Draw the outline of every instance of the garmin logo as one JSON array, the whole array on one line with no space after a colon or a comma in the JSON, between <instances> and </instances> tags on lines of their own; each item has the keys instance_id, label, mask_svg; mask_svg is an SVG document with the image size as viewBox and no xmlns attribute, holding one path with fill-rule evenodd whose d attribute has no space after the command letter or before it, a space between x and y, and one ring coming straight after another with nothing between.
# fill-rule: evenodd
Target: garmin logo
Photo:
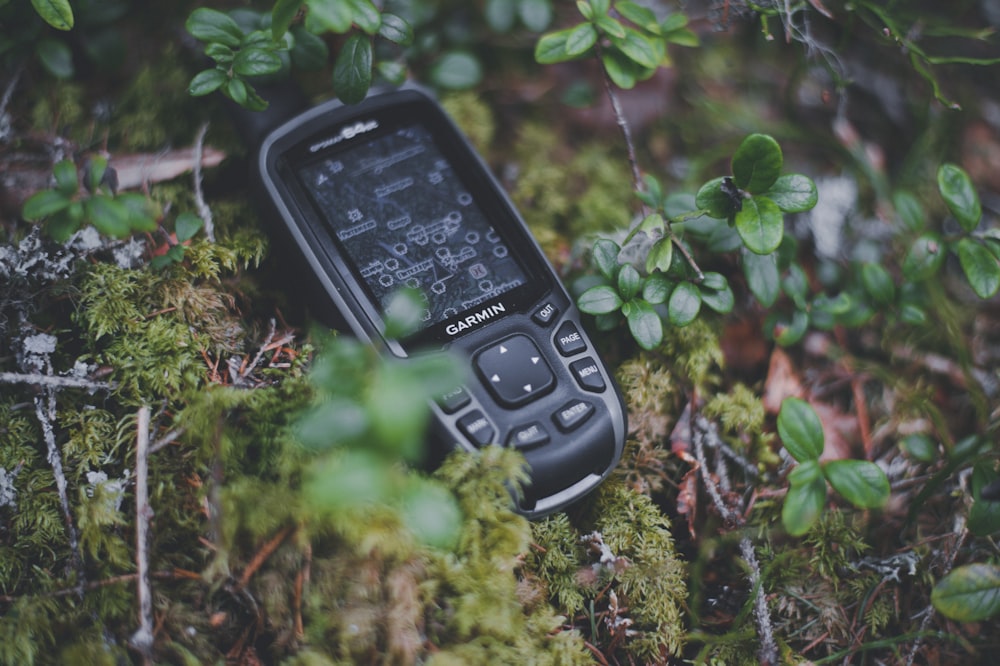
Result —
<instances>
[{"instance_id":1,"label":"garmin logo","mask_svg":"<svg viewBox=\"0 0 1000 666\"><path fill-rule=\"evenodd\" d=\"M337 144L343 141L352 139L359 135L370 132L378 128L379 124L375 119L365 121L361 121L342 127L338 133L332 136L310 146L309 152L314 153Z\"/></svg>"},{"instance_id":2,"label":"garmin logo","mask_svg":"<svg viewBox=\"0 0 1000 666\"><path fill-rule=\"evenodd\" d=\"M445 330L449 335L453 336L458 335L461 331L466 331L506 312L506 308L503 303L497 303L467 316L455 323L448 325Z\"/></svg>"}]
</instances>

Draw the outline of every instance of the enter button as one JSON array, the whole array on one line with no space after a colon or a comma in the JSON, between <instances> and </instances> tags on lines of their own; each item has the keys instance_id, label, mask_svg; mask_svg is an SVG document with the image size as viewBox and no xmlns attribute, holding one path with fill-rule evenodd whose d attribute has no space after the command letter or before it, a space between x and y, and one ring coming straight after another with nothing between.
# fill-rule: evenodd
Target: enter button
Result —
<instances>
[{"instance_id":1,"label":"enter button","mask_svg":"<svg viewBox=\"0 0 1000 666\"><path fill-rule=\"evenodd\" d=\"M595 409L593 404L584 400L574 400L565 404L557 411L553 414L553 418L557 426L564 432L568 432L578 427L590 417L594 413Z\"/></svg>"}]
</instances>

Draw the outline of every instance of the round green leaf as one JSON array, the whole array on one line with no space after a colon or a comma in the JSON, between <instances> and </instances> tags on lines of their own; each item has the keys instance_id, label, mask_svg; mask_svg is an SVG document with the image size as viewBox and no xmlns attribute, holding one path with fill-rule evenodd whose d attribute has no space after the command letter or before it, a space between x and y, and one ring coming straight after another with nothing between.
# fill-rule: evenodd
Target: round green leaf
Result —
<instances>
[{"instance_id":1,"label":"round green leaf","mask_svg":"<svg viewBox=\"0 0 1000 666\"><path fill-rule=\"evenodd\" d=\"M192 238L205 224L200 217L190 212L184 212L179 215L175 223L175 232L178 242L182 243Z\"/></svg>"},{"instance_id":2,"label":"round green leaf","mask_svg":"<svg viewBox=\"0 0 1000 666\"><path fill-rule=\"evenodd\" d=\"M129 222L129 210L121 203L103 195L96 195L85 201L84 206L87 218L94 227L103 234L117 238L127 237L132 231Z\"/></svg>"},{"instance_id":3,"label":"round green leaf","mask_svg":"<svg viewBox=\"0 0 1000 666\"><path fill-rule=\"evenodd\" d=\"M866 291L873 301L881 305L888 305L894 301L896 292L894 282L888 271L879 264L871 263L866 263L862 266L861 275L862 282Z\"/></svg>"},{"instance_id":4,"label":"round green leaf","mask_svg":"<svg viewBox=\"0 0 1000 666\"><path fill-rule=\"evenodd\" d=\"M352 23L369 35L374 35L379 29L382 20L382 16L371 0L345 0L352 8Z\"/></svg>"},{"instance_id":5,"label":"round green leaf","mask_svg":"<svg viewBox=\"0 0 1000 666\"><path fill-rule=\"evenodd\" d=\"M389 494L391 477L385 463L370 451L348 450L341 455L329 456L313 465L304 489L307 501L318 509L337 512L367 504L384 501Z\"/></svg>"},{"instance_id":6,"label":"round green leaf","mask_svg":"<svg viewBox=\"0 0 1000 666\"><path fill-rule=\"evenodd\" d=\"M936 274L944 261L946 256L941 238L937 234L930 233L920 237L914 242L903 261L902 269L905 278L914 281L924 280Z\"/></svg>"},{"instance_id":7,"label":"round green leaf","mask_svg":"<svg viewBox=\"0 0 1000 666\"><path fill-rule=\"evenodd\" d=\"M967 173L961 168L953 164L944 164L939 168L937 176L939 191L949 209L963 228L968 232L974 230L978 225L982 216L981 204L977 193Z\"/></svg>"},{"instance_id":8,"label":"round green leaf","mask_svg":"<svg viewBox=\"0 0 1000 666\"><path fill-rule=\"evenodd\" d=\"M520 0L518 7L518 14L523 25L529 30L535 32L540 32L548 27L552 20L553 14L553 10L551 0Z\"/></svg>"},{"instance_id":9,"label":"round green leaf","mask_svg":"<svg viewBox=\"0 0 1000 666\"><path fill-rule=\"evenodd\" d=\"M53 168L53 177L55 181L56 190L69 198L79 190L79 183L76 165L72 160L65 159L56 163Z\"/></svg>"},{"instance_id":10,"label":"round green leaf","mask_svg":"<svg viewBox=\"0 0 1000 666\"><path fill-rule=\"evenodd\" d=\"M188 93L193 96L203 96L215 91L228 82L229 78L225 72L216 68L203 70L194 76L188 87Z\"/></svg>"},{"instance_id":11,"label":"round green leaf","mask_svg":"<svg viewBox=\"0 0 1000 666\"><path fill-rule=\"evenodd\" d=\"M657 305L665 302L671 293L672 287L671 283L661 275L653 275L648 278L643 286L642 299L651 304Z\"/></svg>"},{"instance_id":12,"label":"round green leaf","mask_svg":"<svg viewBox=\"0 0 1000 666\"><path fill-rule=\"evenodd\" d=\"M984 299L992 297L1000 288L1000 262L994 254L978 241L967 237L958 241L957 250L961 266L973 290L979 297Z\"/></svg>"},{"instance_id":13,"label":"round green leaf","mask_svg":"<svg viewBox=\"0 0 1000 666\"><path fill-rule=\"evenodd\" d=\"M412 26L404 19L394 14L384 13L382 19L378 32L380 36L389 41L402 46L408 46L412 43L414 35Z\"/></svg>"},{"instance_id":14,"label":"round green leaf","mask_svg":"<svg viewBox=\"0 0 1000 666\"><path fill-rule=\"evenodd\" d=\"M735 224L737 231L749 250L757 254L769 254L778 248L781 243L783 232L783 217L780 208L772 201L765 197L757 196L744 200L742 209L735 214Z\"/></svg>"},{"instance_id":15,"label":"round green leaf","mask_svg":"<svg viewBox=\"0 0 1000 666\"><path fill-rule=\"evenodd\" d=\"M273 39L277 40L281 38L289 29L302 4L302 0L276 0L273 8L271 12L271 30Z\"/></svg>"},{"instance_id":16,"label":"round green leaf","mask_svg":"<svg viewBox=\"0 0 1000 666\"><path fill-rule=\"evenodd\" d=\"M797 483L791 483L782 508L782 522L788 532L793 536L803 536L821 516L826 498L826 483L821 474L810 473L805 471L797 474ZM816 465L815 461L809 461L796 468L796 471L810 465ZM794 476L790 475L790 482Z\"/></svg>"},{"instance_id":17,"label":"round green leaf","mask_svg":"<svg viewBox=\"0 0 1000 666\"><path fill-rule=\"evenodd\" d=\"M651 247L647 256L646 265L646 269L649 274L656 270L665 272L669 270L673 257L673 242L671 237L666 236L656 241Z\"/></svg>"},{"instance_id":18,"label":"round green leaf","mask_svg":"<svg viewBox=\"0 0 1000 666\"><path fill-rule=\"evenodd\" d=\"M782 403L779 413L777 423L779 435L785 447L793 457L800 463L810 460L818 460L823 451L824 445L824 435L821 423L816 413L808 402L799 398L786 398Z\"/></svg>"},{"instance_id":19,"label":"round green leaf","mask_svg":"<svg viewBox=\"0 0 1000 666\"><path fill-rule=\"evenodd\" d=\"M893 196L893 205L897 214L903 223L912 231L920 231L925 225L925 219L923 207L917 199L910 193L906 191L898 191Z\"/></svg>"},{"instance_id":20,"label":"round green leaf","mask_svg":"<svg viewBox=\"0 0 1000 666\"><path fill-rule=\"evenodd\" d=\"M992 461L985 461L976 464L973 470L971 485L973 503L969 513L968 526L970 532L977 536L986 536L1000 532L1000 502L982 499L981 495L983 488L989 484L995 482L1000 476L994 468Z\"/></svg>"},{"instance_id":21,"label":"round green leaf","mask_svg":"<svg viewBox=\"0 0 1000 666\"><path fill-rule=\"evenodd\" d=\"M700 310L702 298L698 287L689 282L682 282L672 291L668 305L668 316L671 324L678 327L683 327L694 321Z\"/></svg>"},{"instance_id":22,"label":"round green leaf","mask_svg":"<svg viewBox=\"0 0 1000 666\"><path fill-rule=\"evenodd\" d=\"M580 310L586 313L595 315L611 313L621 308L623 302L614 288L606 285L600 285L587 290L578 298L578 306Z\"/></svg>"},{"instance_id":23,"label":"round green leaf","mask_svg":"<svg viewBox=\"0 0 1000 666\"><path fill-rule=\"evenodd\" d=\"M735 298L732 290L725 277L718 273L711 272L705 274L705 278L700 287L702 302L713 310L719 313L724 314L731 312L735 304Z\"/></svg>"},{"instance_id":24,"label":"round green leaf","mask_svg":"<svg viewBox=\"0 0 1000 666\"><path fill-rule=\"evenodd\" d=\"M221 89L228 97L241 106L248 106L250 97L248 87L245 81L239 78L231 78Z\"/></svg>"},{"instance_id":25,"label":"round green leaf","mask_svg":"<svg viewBox=\"0 0 1000 666\"><path fill-rule=\"evenodd\" d=\"M726 219L736 211L732 198L722 190L725 177L719 177L704 184L699 190L696 196L696 204L699 209L705 210L710 217L721 219Z\"/></svg>"},{"instance_id":26,"label":"round green leaf","mask_svg":"<svg viewBox=\"0 0 1000 666\"><path fill-rule=\"evenodd\" d=\"M265 75L278 71L282 65L281 58L274 52L264 48L250 47L239 50L233 61L233 70L236 74L249 77Z\"/></svg>"},{"instance_id":27,"label":"round green leaf","mask_svg":"<svg viewBox=\"0 0 1000 666\"><path fill-rule=\"evenodd\" d=\"M601 61L603 66L608 76L616 86L625 90L631 89L635 86L639 76L639 67L635 63L620 52L616 50L607 50L602 54Z\"/></svg>"},{"instance_id":28,"label":"round green leaf","mask_svg":"<svg viewBox=\"0 0 1000 666\"><path fill-rule=\"evenodd\" d=\"M874 462L848 459L826 462L823 467L824 474L832 487L842 496L856 507L869 509L883 507L889 499L890 485L884 472Z\"/></svg>"},{"instance_id":29,"label":"round green leaf","mask_svg":"<svg viewBox=\"0 0 1000 666\"><path fill-rule=\"evenodd\" d=\"M27 221L37 221L47 217L65 209L72 203L72 200L64 194L55 190L42 190L31 196L25 203L22 209L22 217Z\"/></svg>"},{"instance_id":30,"label":"round green leaf","mask_svg":"<svg viewBox=\"0 0 1000 666\"><path fill-rule=\"evenodd\" d=\"M40 17L47 23L54 28L65 31L71 30L74 25L74 15L69 0L31 0L31 3Z\"/></svg>"},{"instance_id":31,"label":"round green leaf","mask_svg":"<svg viewBox=\"0 0 1000 666\"><path fill-rule=\"evenodd\" d=\"M570 28L545 34L539 40L536 45L534 53L535 60L540 64L552 64L566 61L572 59L573 56L568 55L566 46L568 37L576 28Z\"/></svg>"},{"instance_id":32,"label":"round green leaf","mask_svg":"<svg viewBox=\"0 0 1000 666\"><path fill-rule=\"evenodd\" d=\"M76 202L67 209L54 214L47 219L44 225L45 232L54 240L58 242L66 242L79 228L82 214L78 216L70 213L73 208L78 207L82 208L82 204Z\"/></svg>"},{"instance_id":33,"label":"round green leaf","mask_svg":"<svg viewBox=\"0 0 1000 666\"><path fill-rule=\"evenodd\" d=\"M808 278L801 266L797 262L790 265L787 273L781 282L783 291L789 296L797 307L801 309L805 309L809 288Z\"/></svg>"},{"instance_id":34,"label":"round green leaf","mask_svg":"<svg viewBox=\"0 0 1000 666\"><path fill-rule=\"evenodd\" d=\"M627 320L630 331L633 337L642 348L648 350L655 349L663 340L663 323L656 311L649 303L642 301L633 301Z\"/></svg>"},{"instance_id":35,"label":"round green leaf","mask_svg":"<svg viewBox=\"0 0 1000 666\"><path fill-rule=\"evenodd\" d=\"M654 69L658 67L663 58L663 52L661 48L657 48L657 44L633 28L625 28L623 37L611 37L612 44L628 59L643 68Z\"/></svg>"},{"instance_id":36,"label":"round green leaf","mask_svg":"<svg viewBox=\"0 0 1000 666\"><path fill-rule=\"evenodd\" d=\"M208 8L198 8L189 15L185 25L188 32L197 39L205 43L216 42L232 47L239 46L243 38L243 32L232 18L222 12Z\"/></svg>"},{"instance_id":37,"label":"round green leaf","mask_svg":"<svg viewBox=\"0 0 1000 666\"><path fill-rule=\"evenodd\" d=\"M760 194L766 192L779 178L783 165L783 156L779 145L772 137L762 134L751 134L743 141L734 154L731 166L735 183L740 189L744 189L753 194Z\"/></svg>"},{"instance_id":38,"label":"round green leaf","mask_svg":"<svg viewBox=\"0 0 1000 666\"><path fill-rule=\"evenodd\" d=\"M440 87L452 90L468 89L478 84L482 78L482 68L478 59L470 53L464 52L452 52L443 56L434 66L431 71L431 79Z\"/></svg>"},{"instance_id":39,"label":"round green leaf","mask_svg":"<svg viewBox=\"0 0 1000 666\"><path fill-rule=\"evenodd\" d=\"M68 45L61 41L53 39L41 39L36 46L36 52L45 69L54 76L61 79L68 79L74 75L74 67L72 53Z\"/></svg>"},{"instance_id":40,"label":"round green leaf","mask_svg":"<svg viewBox=\"0 0 1000 666\"><path fill-rule=\"evenodd\" d=\"M630 300L640 291L642 279L637 270L631 264L627 264L621 267L618 277L618 292L622 299L626 301Z\"/></svg>"},{"instance_id":41,"label":"round green leaf","mask_svg":"<svg viewBox=\"0 0 1000 666\"><path fill-rule=\"evenodd\" d=\"M599 239L594 244L592 253L595 264L603 276L609 280L613 280L618 269L618 256L620 252L620 247L613 241L606 239Z\"/></svg>"},{"instance_id":42,"label":"round green leaf","mask_svg":"<svg viewBox=\"0 0 1000 666\"><path fill-rule=\"evenodd\" d=\"M122 204L128 212L128 225L133 231L148 232L154 231L158 228L157 219L163 214L160 206L141 194L133 192L119 194L115 200Z\"/></svg>"},{"instance_id":43,"label":"round green leaf","mask_svg":"<svg viewBox=\"0 0 1000 666\"><path fill-rule=\"evenodd\" d=\"M907 455L915 460L927 463L934 462L938 457L937 446L932 438L923 433L916 433L906 436L900 443L900 445Z\"/></svg>"},{"instance_id":44,"label":"round green leaf","mask_svg":"<svg viewBox=\"0 0 1000 666\"><path fill-rule=\"evenodd\" d=\"M797 343L803 338L808 329L810 321L810 314L802 310L796 310L791 313L791 318L775 323L773 329L775 342L781 346L787 347Z\"/></svg>"},{"instance_id":45,"label":"round green leaf","mask_svg":"<svg viewBox=\"0 0 1000 666\"><path fill-rule=\"evenodd\" d=\"M818 194L816 186L813 180L807 176L796 174L787 174L779 177L766 193L767 197L776 203L781 210L786 213L795 213L807 211L813 208L818 200Z\"/></svg>"},{"instance_id":46,"label":"round green leaf","mask_svg":"<svg viewBox=\"0 0 1000 666\"><path fill-rule=\"evenodd\" d=\"M582 23L572 29L566 37L565 47L565 54L569 57L577 57L587 52L597 41L597 32L591 23Z\"/></svg>"},{"instance_id":47,"label":"round green leaf","mask_svg":"<svg viewBox=\"0 0 1000 666\"><path fill-rule=\"evenodd\" d=\"M364 99L370 87L372 79L372 45L370 39L362 34L352 34L345 43L335 62L333 73L333 81L338 98L348 104L357 103Z\"/></svg>"},{"instance_id":48,"label":"round green leaf","mask_svg":"<svg viewBox=\"0 0 1000 666\"><path fill-rule=\"evenodd\" d=\"M1000 567L991 564L977 563L959 567L953 570L934 587L931 594L931 600L935 609L951 619L963 622L985 621L1000 612Z\"/></svg>"},{"instance_id":49,"label":"round green leaf","mask_svg":"<svg viewBox=\"0 0 1000 666\"><path fill-rule=\"evenodd\" d=\"M622 17L649 32L656 34L660 33L661 28L657 20L656 14L649 8L627 0L622 0L615 3L615 9Z\"/></svg>"},{"instance_id":50,"label":"round green leaf","mask_svg":"<svg viewBox=\"0 0 1000 666\"><path fill-rule=\"evenodd\" d=\"M776 301L780 294L781 284L776 255L773 253L760 255L746 251L742 253L743 265L743 272L750 290L761 305L769 309Z\"/></svg>"},{"instance_id":51,"label":"round green leaf","mask_svg":"<svg viewBox=\"0 0 1000 666\"><path fill-rule=\"evenodd\" d=\"M341 0L332 1L328 0L305 0L308 8L307 21L314 24L310 27L319 27L319 31L328 30L337 34L345 33L351 28L354 19L352 3Z\"/></svg>"},{"instance_id":52,"label":"round green leaf","mask_svg":"<svg viewBox=\"0 0 1000 666\"><path fill-rule=\"evenodd\" d=\"M505 33L509 31L513 28L516 18L517 8L515 4L509 0L487 0L483 12L484 18L491 29L499 33Z\"/></svg>"}]
</instances>

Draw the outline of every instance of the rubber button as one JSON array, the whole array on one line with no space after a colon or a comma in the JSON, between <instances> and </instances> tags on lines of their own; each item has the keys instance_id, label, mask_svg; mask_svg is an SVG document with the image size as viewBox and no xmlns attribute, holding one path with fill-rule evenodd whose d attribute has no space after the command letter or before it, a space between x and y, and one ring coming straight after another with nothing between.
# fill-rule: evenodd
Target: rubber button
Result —
<instances>
[{"instance_id":1,"label":"rubber button","mask_svg":"<svg viewBox=\"0 0 1000 666\"><path fill-rule=\"evenodd\" d=\"M439 396L436 401L443 411L448 414L453 414L470 403L471 399L466 390L462 387L458 387L450 392Z\"/></svg>"},{"instance_id":2,"label":"rubber button","mask_svg":"<svg viewBox=\"0 0 1000 666\"><path fill-rule=\"evenodd\" d=\"M507 442L509 446L520 449L530 448L547 443L551 438L540 422L534 422L516 428L509 434Z\"/></svg>"},{"instance_id":3,"label":"rubber button","mask_svg":"<svg viewBox=\"0 0 1000 666\"><path fill-rule=\"evenodd\" d=\"M589 356L571 363L570 368L579 386L585 390L593 392L604 392L606 385L602 373L596 361Z\"/></svg>"},{"instance_id":4,"label":"rubber button","mask_svg":"<svg viewBox=\"0 0 1000 666\"><path fill-rule=\"evenodd\" d=\"M550 391L555 386L555 376L539 350L532 340L525 335L519 334L505 339L501 342L483 350L475 358L475 363L483 381L500 403L508 407L520 406Z\"/></svg>"},{"instance_id":5,"label":"rubber button","mask_svg":"<svg viewBox=\"0 0 1000 666\"><path fill-rule=\"evenodd\" d=\"M548 326L559 313L558 309L551 303L546 303L541 307L532 315L532 319L538 324L542 326Z\"/></svg>"},{"instance_id":6,"label":"rubber button","mask_svg":"<svg viewBox=\"0 0 1000 666\"><path fill-rule=\"evenodd\" d=\"M495 431L492 425L480 410L473 410L458 420L457 425L462 432L472 443L478 447L486 446L494 442Z\"/></svg>"},{"instance_id":7,"label":"rubber button","mask_svg":"<svg viewBox=\"0 0 1000 666\"><path fill-rule=\"evenodd\" d=\"M556 333L555 338L556 345L558 349L563 356L571 356L587 349L587 345L576 326L572 321L565 321L559 328Z\"/></svg>"},{"instance_id":8,"label":"rubber button","mask_svg":"<svg viewBox=\"0 0 1000 666\"><path fill-rule=\"evenodd\" d=\"M577 428L581 425L595 412L595 408L593 404L584 400L573 400L562 406L558 411L553 414L553 418L557 426L564 432L568 432Z\"/></svg>"}]
</instances>

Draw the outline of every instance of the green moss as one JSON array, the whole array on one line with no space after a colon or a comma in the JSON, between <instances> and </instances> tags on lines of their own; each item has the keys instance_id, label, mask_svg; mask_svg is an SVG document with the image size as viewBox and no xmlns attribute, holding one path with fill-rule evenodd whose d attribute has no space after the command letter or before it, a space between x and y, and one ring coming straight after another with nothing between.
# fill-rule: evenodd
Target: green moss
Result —
<instances>
[{"instance_id":1,"label":"green moss","mask_svg":"<svg viewBox=\"0 0 1000 666\"><path fill-rule=\"evenodd\" d=\"M496 132L496 126L492 111L475 92L458 92L446 95L441 100L441 104L479 152L483 154L487 154L493 142Z\"/></svg>"}]
</instances>

